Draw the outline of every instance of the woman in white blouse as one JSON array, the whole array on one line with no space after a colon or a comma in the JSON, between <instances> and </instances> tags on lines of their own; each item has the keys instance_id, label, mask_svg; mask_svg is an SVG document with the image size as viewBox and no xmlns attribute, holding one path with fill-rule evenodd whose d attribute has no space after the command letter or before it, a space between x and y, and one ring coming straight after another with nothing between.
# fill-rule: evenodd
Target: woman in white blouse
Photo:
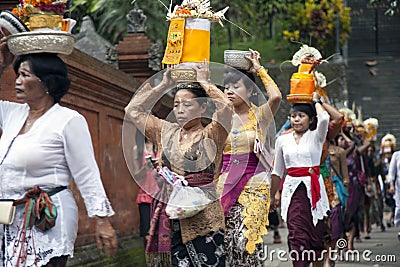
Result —
<instances>
[{"instance_id":1,"label":"woman in white blouse","mask_svg":"<svg viewBox=\"0 0 400 267\"><path fill-rule=\"evenodd\" d=\"M389 193L392 194L395 201L395 208L394 221L395 227L400 227L400 173L400 151L396 151L392 156L390 163L388 175L388 180L390 183ZM400 233L399 231L398 235L399 241L400 239Z\"/></svg>"},{"instance_id":2,"label":"woman in white blouse","mask_svg":"<svg viewBox=\"0 0 400 267\"><path fill-rule=\"evenodd\" d=\"M285 179L283 185L281 195L281 213L283 220L287 223L288 231L288 243L293 262L293 266L307 266L309 262L314 261L320 265L324 265L322 259L319 259L321 253L324 248L323 239L323 234L325 226L323 219L329 209L329 205L327 196L322 177L319 172L319 167L323 144L325 140L328 128L329 116L321 104L320 96L316 93L313 93L313 100L315 107L309 104L294 104L291 109L290 114L290 119L291 125L294 130L292 133L280 136L276 141L276 152L272 179ZM272 188L272 194L276 189Z\"/></svg>"},{"instance_id":3,"label":"woman in white blouse","mask_svg":"<svg viewBox=\"0 0 400 267\"><path fill-rule=\"evenodd\" d=\"M19 56L14 63L14 69L17 75L15 83L16 98L19 103L0 101L0 127L2 131L0 142L0 199L22 199L26 191L38 185L41 190L48 191L56 188L64 189L51 196L58 213L55 226L46 231L42 231L35 227L24 229L24 205L18 205L13 224L0 227L0 247L3 242L4 249L0 251L0 266L66 266L68 256L73 256L74 243L77 235L78 221L78 209L72 193L67 187L73 178L84 200L89 217L96 218L96 233L98 248L105 246L110 257L116 253L117 237L108 217L113 216L114 212L106 195L95 159L89 130L85 118L77 112L58 104L62 96L67 93L70 83L67 77L67 69L65 63L55 54L32 54ZM0 44L0 74L12 63L13 59L3 38Z\"/></svg>"}]
</instances>

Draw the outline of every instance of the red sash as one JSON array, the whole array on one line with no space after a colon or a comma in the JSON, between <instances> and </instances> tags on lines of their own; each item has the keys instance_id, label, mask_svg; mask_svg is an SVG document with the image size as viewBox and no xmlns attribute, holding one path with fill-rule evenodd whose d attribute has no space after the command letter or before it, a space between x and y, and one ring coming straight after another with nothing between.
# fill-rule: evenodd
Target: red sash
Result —
<instances>
[{"instance_id":1,"label":"red sash","mask_svg":"<svg viewBox=\"0 0 400 267\"><path fill-rule=\"evenodd\" d=\"M321 197L320 190L319 178L320 172L319 166L316 166L312 167L297 167L289 168L288 171L288 175L295 177L310 176L311 178L311 184L312 204L312 208L316 208L316 204Z\"/></svg>"}]
</instances>

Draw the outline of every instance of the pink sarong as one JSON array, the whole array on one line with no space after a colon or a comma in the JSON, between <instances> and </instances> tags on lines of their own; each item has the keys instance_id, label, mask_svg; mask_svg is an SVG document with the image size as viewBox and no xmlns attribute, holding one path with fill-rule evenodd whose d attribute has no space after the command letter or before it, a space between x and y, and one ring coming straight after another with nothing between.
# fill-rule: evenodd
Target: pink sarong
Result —
<instances>
[{"instance_id":1,"label":"pink sarong","mask_svg":"<svg viewBox=\"0 0 400 267\"><path fill-rule=\"evenodd\" d=\"M233 205L237 200L239 196L250 179L250 178L259 173L260 173L266 170L260 163L259 165L259 160L255 153L251 152L250 153L238 154L227 154L223 155L223 164L221 174L224 173L229 172L224 185L222 193L221 202L224 212L225 217L229 212Z\"/></svg>"}]
</instances>

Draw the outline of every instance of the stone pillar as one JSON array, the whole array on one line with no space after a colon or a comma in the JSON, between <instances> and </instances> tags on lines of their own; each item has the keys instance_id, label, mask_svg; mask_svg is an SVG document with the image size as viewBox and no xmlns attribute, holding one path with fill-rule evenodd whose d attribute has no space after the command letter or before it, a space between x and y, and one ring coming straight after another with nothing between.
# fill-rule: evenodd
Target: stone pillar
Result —
<instances>
[{"instance_id":1,"label":"stone pillar","mask_svg":"<svg viewBox=\"0 0 400 267\"><path fill-rule=\"evenodd\" d=\"M81 28L79 33L75 35L75 43L74 47L79 50L105 63L109 64L115 68L118 68L118 61L117 53L114 46L112 44L97 33L94 24L92 20L89 16L85 16L82 23Z\"/></svg>"},{"instance_id":2,"label":"stone pillar","mask_svg":"<svg viewBox=\"0 0 400 267\"><path fill-rule=\"evenodd\" d=\"M128 14L127 19L128 23L127 28L128 33L123 40L117 44L116 48L118 55L119 69L127 73L142 82L143 82L149 78L161 69L161 61L162 57L161 44L157 43L154 43L147 37L145 24L147 17L143 14L143 10L138 7L136 2L133 8Z\"/></svg>"}]
</instances>

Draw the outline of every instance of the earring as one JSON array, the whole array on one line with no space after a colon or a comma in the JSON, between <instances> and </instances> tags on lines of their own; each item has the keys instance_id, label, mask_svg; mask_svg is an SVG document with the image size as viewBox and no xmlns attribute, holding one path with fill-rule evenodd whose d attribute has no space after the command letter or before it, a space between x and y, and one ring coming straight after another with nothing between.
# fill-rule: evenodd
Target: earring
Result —
<instances>
[{"instance_id":1,"label":"earring","mask_svg":"<svg viewBox=\"0 0 400 267\"><path fill-rule=\"evenodd\" d=\"M46 90L44 90L45 95L46 94L49 94L49 92L47 88Z\"/></svg>"}]
</instances>

